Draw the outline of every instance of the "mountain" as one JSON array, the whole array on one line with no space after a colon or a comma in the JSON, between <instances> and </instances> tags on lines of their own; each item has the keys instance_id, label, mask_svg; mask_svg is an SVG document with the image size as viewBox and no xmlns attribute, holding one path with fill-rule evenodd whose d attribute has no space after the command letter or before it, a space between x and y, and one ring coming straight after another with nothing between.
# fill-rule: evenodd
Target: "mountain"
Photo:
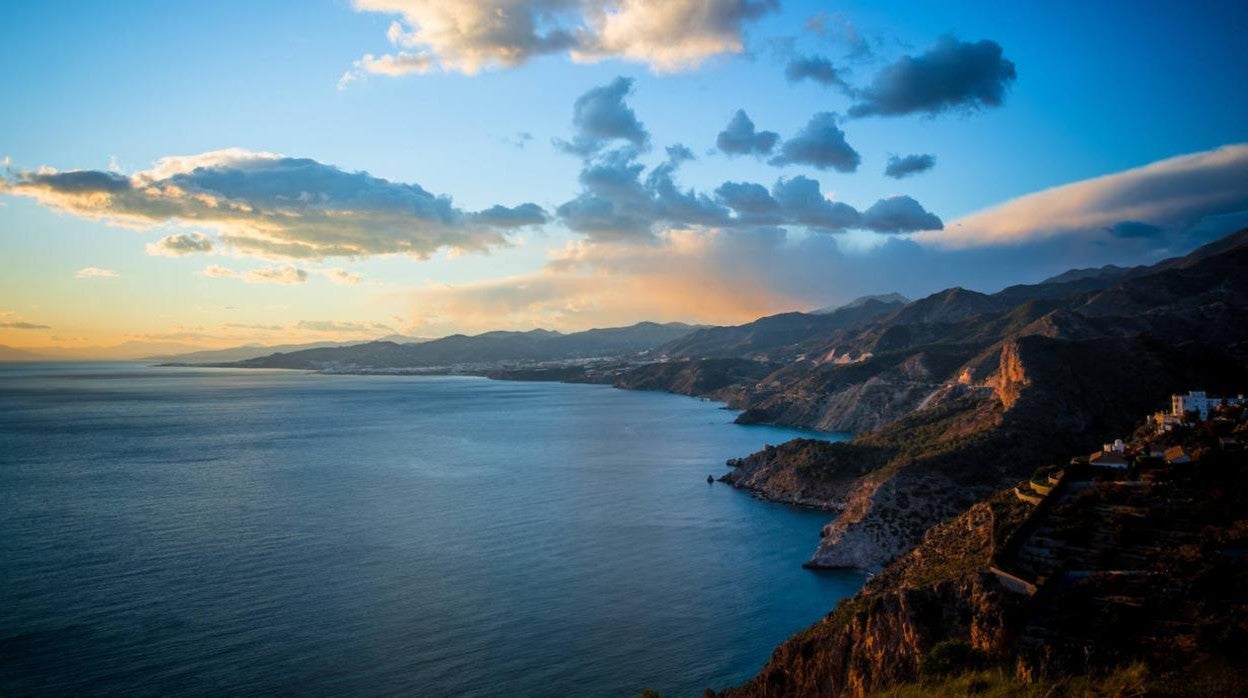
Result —
<instances>
[{"instance_id":1,"label":"mountain","mask_svg":"<svg viewBox=\"0 0 1248 698\"><path fill-rule=\"evenodd\" d=\"M869 302L874 301L887 304L905 304L911 301L899 293L894 292L892 293L862 296L846 304L838 306L829 306L811 311L810 312L817 315L828 314L841 309L861 307Z\"/></svg>"},{"instance_id":2,"label":"mountain","mask_svg":"<svg viewBox=\"0 0 1248 698\"><path fill-rule=\"evenodd\" d=\"M820 346L843 330L887 315L903 307L902 302L868 299L853 307L847 306L822 314L792 312L769 316L741 326L707 328L695 331L660 348L658 353L671 359L744 358L766 362L773 359L788 360L806 352L809 347Z\"/></svg>"},{"instance_id":3,"label":"mountain","mask_svg":"<svg viewBox=\"0 0 1248 698\"><path fill-rule=\"evenodd\" d=\"M22 362L45 361L50 359L45 355L30 351L16 348L5 345L0 345L0 362Z\"/></svg>"},{"instance_id":4,"label":"mountain","mask_svg":"<svg viewBox=\"0 0 1248 698\"><path fill-rule=\"evenodd\" d=\"M526 332L490 332L474 336L456 335L419 343L402 343L379 341L342 347L324 347L277 353L227 364L240 367L310 369L316 370L387 369L423 368L501 362L535 362L634 355L649 351L686 335L699 328L679 323L662 324L643 322L628 327L595 329L567 334L539 329Z\"/></svg>"},{"instance_id":5,"label":"mountain","mask_svg":"<svg viewBox=\"0 0 1248 698\"><path fill-rule=\"evenodd\" d=\"M769 317L742 326L700 330L658 349L673 359L666 365L643 366L618 377L615 384L686 392L707 365L729 361L740 381L719 383L705 393L743 411L738 421L856 432L854 442L824 446L793 444L770 456L741 460L751 467L730 474L728 481L775 499L820 505L842 513L826 530L810 565L877 570L915 547L932 525L956 515L989 493L1066 454L1093 449L1106 434L1122 430L1141 415L1166 406L1169 394L1194 389L1241 394L1248 385L1248 230L1178 258L1120 275L1098 275L1011 287L989 295L956 287L868 317L835 322L839 311L827 316L792 314Z\"/></svg>"},{"instance_id":6,"label":"mountain","mask_svg":"<svg viewBox=\"0 0 1248 698\"><path fill-rule=\"evenodd\" d=\"M147 357L143 360L184 363L206 363L239 361L261 357L280 352L286 353L318 348L350 346L359 342L337 342L326 341L309 343L278 345L262 345L254 344L222 349L202 350L185 353L155 355ZM416 342L424 340L396 335L391 335L377 341L404 342Z\"/></svg>"},{"instance_id":7,"label":"mountain","mask_svg":"<svg viewBox=\"0 0 1248 698\"><path fill-rule=\"evenodd\" d=\"M1044 280L1042 284L1061 283L1094 279L1117 279L1135 270L1142 269L1142 267L1127 268L1110 264L1097 268L1073 269Z\"/></svg>"}]
</instances>

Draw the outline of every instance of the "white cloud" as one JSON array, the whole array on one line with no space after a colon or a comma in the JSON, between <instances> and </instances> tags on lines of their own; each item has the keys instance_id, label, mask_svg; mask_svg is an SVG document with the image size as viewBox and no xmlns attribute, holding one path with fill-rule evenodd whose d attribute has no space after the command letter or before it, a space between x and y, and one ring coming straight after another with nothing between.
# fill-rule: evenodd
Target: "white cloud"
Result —
<instances>
[{"instance_id":1,"label":"white cloud","mask_svg":"<svg viewBox=\"0 0 1248 698\"><path fill-rule=\"evenodd\" d=\"M363 56L340 80L341 87L366 74L400 75L440 70L471 75L489 69L516 67L540 55L567 53L580 62L616 58L647 64L656 73L692 69L714 55L740 53L744 47L744 25L778 6L775 0L454 0L354 0L356 10L398 16L385 33L390 43L400 49L393 54Z\"/></svg>"},{"instance_id":2,"label":"white cloud","mask_svg":"<svg viewBox=\"0 0 1248 698\"><path fill-rule=\"evenodd\" d=\"M350 172L309 159L233 149L160 159L151 169L128 175L96 170L19 170L0 179L0 192L31 197L47 207L116 226L147 229L171 223L217 231L219 242L244 254L272 258L303 259L399 254L425 259L442 248L476 253L507 244L507 233L545 220L544 212L533 203L515 207L493 206L478 214L457 209L449 197L432 194L416 184L393 182L361 172ZM204 235L193 233L166 238L148 250L156 255L200 251L213 244Z\"/></svg>"},{"instance_id":3,"label":"white cloud","mask_svg":"<svg viewBox=\"0 0 1248 698\"><path fill-rule=\"evenodd\" d=\"M95 267L86 267L75 272L75 278L82 279L110 279L119 277L117 271Z\"/></svg>"},{"instance_id":4,"label":"white cloud","mask_svg":"<svg viewBox=\"0 0 1248 698\"><path fill-rule=\"evenodd\" d=\"M320 273L333 283L339 285L348 285L352 286L356 285L361 281L361 277L358 273L350 272L344 269L338 268L328 268L319 271Z\"/></svg>"},{"instance_id":5,"label":"white cloud","mask_svg":"<svg viewBox=\"0 0 1248 698\"><path fill-rule=\"evenodd\" d=\"M1139 222L1179 231L1207 218L1248 210L1248 144L1234 144L1207 151L1175 157L1121 172L1063 185L1017 198L965 217L947 225L944 231L919 234L916 239L933 244L951 247L1017 244L1061 236L1105 237L1113 227L1126 222Z\"/></svg>"},{"instance_id":6,"label":"white cloud","mask_svg":"<svg viewBox=\"0 0 1248 698\"><path fill-rule=\"evenodd\" d=\"M209 265L198 274L211 278L233 278L238 276L237 272L219 265Z\"/></svg>"},{"instance_id":7,"label":"white cloud","mask_svg":"<svg viewBox=\"0 0 1248 698\"><path fill-rule=\"evenodd\" d=\"M202 276L213 278L231 278L240 279L247 283L289 285L305 283L309 276L307 271L291 265L276 265L246 270L238 271L217 265L210 265L198 273Z\"/></svg>"},{"instance_id":8,"label":"white cloud","mask_svg":"<svg viewBox=\"0 0 1248 698\"><path fill-rule=\"evenodd\" d=\"M578 61L617 57L647 64L656 72L667 73L697 68L707 59L715 55L740 53L744 50L743 25L777 6L777 2L749 0L622 0L592 4L588 14L592 32L572 54Z\"/></svg>"},{"instance_id":9,"label":"white cloud","mask_svg":"<svg viewBox=\"0 0 1248 698\"><path fill-rule=\"evenodd\" d=\"M168 235L155 242L146 245L147 254L155 256L183 256L191 254L211 252L214 248L213 240L204 234L191 232L179 234Z\"/></svg>"},{"instance_id":10,"label":"white cloud","mask_svg":"<svg viewBox=\"0 0 1248 698\"><path fill-rule=\"evenodd\" d=\"M306 283L309 275L305 270L289 265L277 265L269 267L265 267L248 270L242 273L241 278L248 283L259 283L289 285Z\"/></svg>"}]
</instances>

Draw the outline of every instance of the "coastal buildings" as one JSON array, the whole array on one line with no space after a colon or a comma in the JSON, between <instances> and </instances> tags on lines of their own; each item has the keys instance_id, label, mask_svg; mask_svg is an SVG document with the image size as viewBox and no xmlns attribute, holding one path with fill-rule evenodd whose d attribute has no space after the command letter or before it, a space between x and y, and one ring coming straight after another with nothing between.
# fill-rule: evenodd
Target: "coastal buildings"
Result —
<instances>
[{"instance_id":1,"label":"coastal buildings","mask_svg":"<svg viewBox=\"0 0 1248 698\"><path fill-rule=\"evenodd\" d=\"M1103 450L1089 456L1088 461L1089 465L1106 468L1127 470L1132 460L1121 451L1109 450Z\"/></svg>"},{"instance_id":2,"label":"coastal buildings","mask_svg":"<svg viewBox=\"0 0 1248 698\"><path fill-rule=\"evenodd\" d=\"M1210 410L1221 406L1238 405L1248 404L1243 394L1234 397L1222 398L1208 396L1205 391L1190 391L1185 395L1171 395L1171 408L1170 415L1181 420L1189 413L1194 412L1198 414L1201 421L1208 420Z\"/></svg>"}]
</instances>

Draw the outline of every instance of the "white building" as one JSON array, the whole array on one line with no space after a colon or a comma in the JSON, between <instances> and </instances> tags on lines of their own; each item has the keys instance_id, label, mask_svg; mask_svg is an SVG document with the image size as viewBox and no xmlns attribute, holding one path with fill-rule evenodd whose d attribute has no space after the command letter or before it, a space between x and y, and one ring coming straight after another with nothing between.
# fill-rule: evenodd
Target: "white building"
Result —
<instances>
[{"instance_id":1,"label":"white building","mask_svg":"<svg viewBox=\"0 0 1248 698\"><path fill-rule=\"evenodd\" d=\"M1246 403L1244 396L1241 394L1233 398L1218 398L1209 396L1203 391L1189 391L1188 395L1171 395L1171 415L1182 419L1188 412L1197 412L1201 421L1207 420L1212 409L1224 405L1241 405Z\"/></svg>"}]
</instances>

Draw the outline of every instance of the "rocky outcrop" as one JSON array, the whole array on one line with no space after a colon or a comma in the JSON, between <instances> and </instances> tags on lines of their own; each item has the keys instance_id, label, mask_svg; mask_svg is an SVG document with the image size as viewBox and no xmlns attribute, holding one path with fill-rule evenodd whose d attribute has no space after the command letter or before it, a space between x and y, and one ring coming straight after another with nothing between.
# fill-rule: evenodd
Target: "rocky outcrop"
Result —
<instances>
[{"instance_id":1,"label":"rocky outcrop","mask_svg":"<svg viewBox=\"0 0 1248 698\"><path fill-rule=\"evenodd\" d=\"M844 507L848 496L863 475L887 460L888 451L850 444L808 439L797 439L778 446L769 446L749 456L728 461L733 470L720 480L740 489L750 490L769 500L830 510L839 510Z\"/></svg>"}]
</instances>

